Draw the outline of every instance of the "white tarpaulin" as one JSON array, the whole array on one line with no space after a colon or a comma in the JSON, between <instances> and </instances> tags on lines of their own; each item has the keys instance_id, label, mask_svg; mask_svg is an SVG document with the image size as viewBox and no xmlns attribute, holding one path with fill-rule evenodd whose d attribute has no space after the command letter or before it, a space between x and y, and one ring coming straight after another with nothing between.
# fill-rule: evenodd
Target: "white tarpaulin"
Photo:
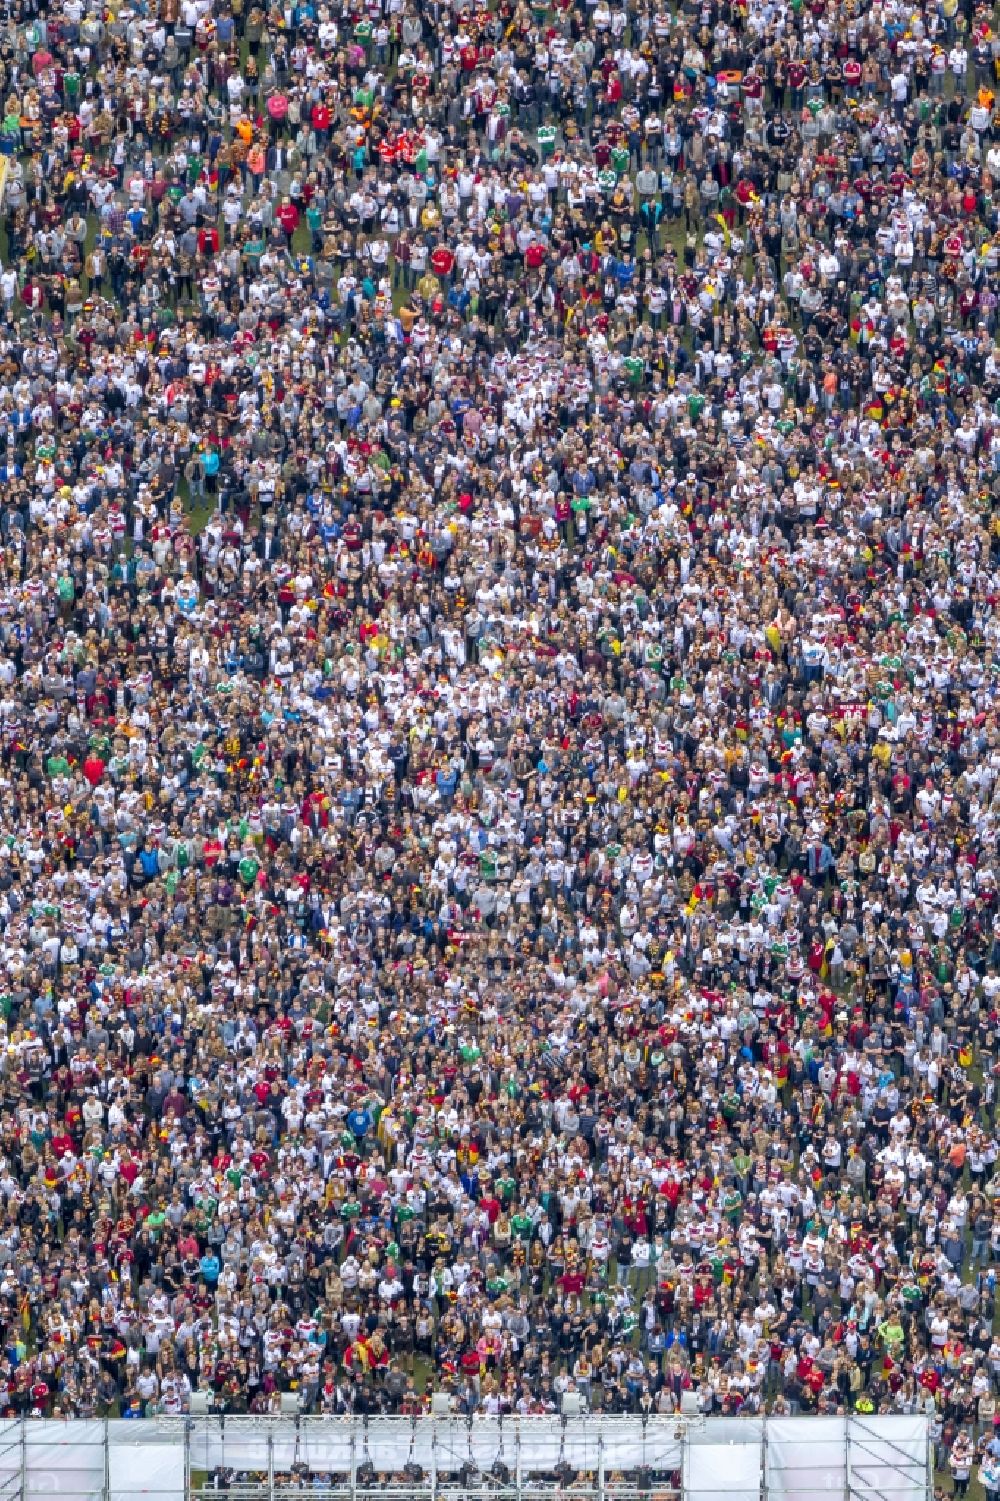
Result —
<instances>
[{"instance_id":1,"label":"white tarpaulin","mask_svg":"<svg viewBox=\"0 0 1000 1501\"><path fill-rule=\"evenodd\" d=\"M766 1444L766 1484L769 1501L830 1501L831 1495L842 1497L846 1494L848 1451L848 1421L842 1417L809 1416L768 1420Z\"/></svg>"},{"instance_id":2,"label":"white tarpaulin","mask_svg":"<svg viewBox=\"0 0 1000 1501\"><path fill-rule=\"evenodd\" d=\"M26 1468L24 1495L27 1501L36 1496L56 1496L75 1501L100 1501L106 1490L105 1424L101 1421L72 1420L49 1423L29 1421L26 1425L23 1457Z\"/></svg>"},{"instance_id":3,"label":"white tarpaulin","mask_svg":"<svg viewBox=\"0 0 1000 1501\"><path fill-rule=\"evenodd\" d=\"M843 1496L847 1487L847 1419L840 1417L790 1417L771 1419L767 1425L767 1494L777 1501L830 1501L830 1495Z\"/></svg>"},{"instance_id":4,"label":"white tarpaulin","mask_svg":"<svg viewBox=\"0 0 1000 1501\"><path fill-rule=\"evenodd\" d=\"M720 1419L718 1425L706 1421L703 1428L692 1430L684 1447L683 1486L693 1501L760 1501L761 1487L762 1423L752 1419Z\"/></svg>"},{"instance_id":5,"label":"white tarpaulin","mask_svg":"<svg viewBox=\"0 0 1000 1501\"><path fill-rule=\"evenodd\" d=\"M860 1501L917 1501L923 1501L928 1485L926 1419L922 1416L899 1415L874 1418L854 1418L851 1422L849 1454L849 1483L852 1495Z\"/></svg>"},{"instance_id":6,"label":"white tarpaulin","mask_svg":"<svg viewBox=\"0 0 1000 1501\"><path fill-rule=\"evenodd\" d=\"M15 1461L19 1472L24 1465L23 1501L56 1495L66 1501L131 1501L143 1495L151 1501L185 1501L185 1450L183 1428L175 1424L162 1428L158 1424L126 1421L92 1421L38 1422L29 1420L25 1425L22 1444L20 1425L14 1423L18 1438L15 1456L9 1433L0 1429L0 1465L5 1479Z\"/></svg>"},{"instance_id":7,"label":"white tarpaulin","mask_svg":"<svg viewBox=\"0 0 1000 1501\"><path fill-rule=\"evenodd\" d=\"M779 1501L828 1501L832 1494L852 1496L852 1501L922 1501L928 1490L927 1453L927 1421L925 1416L894 1415L874 1417L806 1417L767 1420L766 1469L768 1497Z\"/></svg>"},{"instance_id":8,"label":"white tarpaulin","mask_svg":"<svg viewBox=\"0 0 1000 1501\"><path fill-rule=\"evenodd\" d=\"M0 1497L19 1495L21 1487L22 1433L21 1423L17 1420L0 1420Z\"/></svg>"},{"instance_id":9,"label":"white tarpaulin","mask_svg":"<svg viewBox=\"0 0 1000 1501\"><path fill-rule=\"evenodd\" d=\"M185 1447L176 1443L176 1435L168 1430L135 1435L133 1429L148 1425L127 1421L109 1424L108 1472L109 1488L108 1501L132 1501L139 1497L147 1497L149 1501L173 1501L184 1496L185 1480Z\"/></svg>"}]
</instances>

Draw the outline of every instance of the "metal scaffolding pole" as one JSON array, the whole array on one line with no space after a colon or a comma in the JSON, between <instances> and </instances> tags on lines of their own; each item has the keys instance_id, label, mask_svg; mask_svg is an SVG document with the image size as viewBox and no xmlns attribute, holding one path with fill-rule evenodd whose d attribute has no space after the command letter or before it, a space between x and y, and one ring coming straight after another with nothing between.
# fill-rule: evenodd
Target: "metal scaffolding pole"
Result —
<instances>
[{"instance_id":1,"label":"metal scaffolding pole","mask_svg":"<svg viewBox=\"0 0 1000 1501\"><path fill-rule=\"evenodd\" d=\"M521 1452L520 1433L518 1429L515 1435L515 1477L517 1501L521 1501L522 1485L522 1469Z\"/></svg>"}]
</instances>

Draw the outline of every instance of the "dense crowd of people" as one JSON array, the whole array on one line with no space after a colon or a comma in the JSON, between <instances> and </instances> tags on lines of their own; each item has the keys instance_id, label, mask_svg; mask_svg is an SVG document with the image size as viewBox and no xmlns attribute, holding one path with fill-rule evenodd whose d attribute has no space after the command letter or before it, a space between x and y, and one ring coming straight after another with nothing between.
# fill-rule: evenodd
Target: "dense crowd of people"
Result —
<instances>
[{"instance_id":1,"label":"dense crowd of people","mask_svg":"<svg viewBox=\"0 0 1000 1501\"><path fill-rule=\"evenodd\" d=\"M305 1412L417 1412L442 1388L460 1412L556 1412L568 1390L602 1411L672 1412L693 1391L702 1411L931 1411L940 1461L961 1493L976 1466L1000 1490L994 1268L1000 1245L996 1072L1000 966L997 852L1000 798L1000 361L996 352L1000 215L994 11L975 0L693 0L291 1L265 9L246 0L12 0L0 30L5 247L0 275L0 767L1 1409L18 1414L183 1413L198 1390L224 1411L271 1411L293 1390Z\"/></svg>"}]
</instances>

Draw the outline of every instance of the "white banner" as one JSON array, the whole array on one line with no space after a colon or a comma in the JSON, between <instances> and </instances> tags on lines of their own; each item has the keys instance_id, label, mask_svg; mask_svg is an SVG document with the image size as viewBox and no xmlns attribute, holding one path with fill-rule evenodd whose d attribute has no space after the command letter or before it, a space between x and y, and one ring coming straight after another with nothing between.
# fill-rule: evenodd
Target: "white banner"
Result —
<instances>
[{"instance_id":1,"label":"white banner","mask_svg":"<svg viewBox=\"0 0 1000 1501\"><path fill-rule=\"evenodd\" d=\"M21 1425L18 1420L0 1420L0 1498L20 1494L21 1484L22 1454Z\"/></svg>"},{"instance_id":2,"label":"white banner","mask_svg":"<svg viewBox=\"0 0 1000 1501\"><path fill-rule=\"evenodd\" d=\"M108 1501L132 1501L138 1497L147 1497L149 1501L183 1501L185 1484L185 1453L183 1444L177 1444L176 1434L170 1431L134 1434L134 1428L147 1429L147 1424L128 1421L109 1423L108 1474L109 1488Z\"/></svg>"},{"instance_id":3,"label":"white banner","mask_svg":"<svg viewBox=\"0 0 1000 1501\"><path fill-rule=\"evenodd\" d=\"M105 1425L102 1421L68 1420L62 1423L28 1422L25 1429L24 1456L26 1471L24 1489L25 1501L35 1497L58 1496L73 1501L102 1501L106 1486Z\"/></svg>"},{"instance_id":4,"label":"white banner","mask_svg":"<svg viewBox=\"0 0 1000 1501\"><path fill-rule=\"evenodd\" d=\"M900 1415L875 1418L855 1418L851 1420L848 1481L853 1498L869 1498L873 1501L922 1501L928 1487L927 1425L925 1416Z\"/></svg>"},{"instance_id":5,"label":"white banner","mask_svg":"<svg viewBox=\"0 0 1000 1501\"><path fill-rule=\"evenodd\" d=\"M846 1494L847 1478L848 1420L843 1417L811 1416L783 1419L769 1419L767 1426L766 1449L766 1484L769 1501L829 1501L833 1492L842 1497Z\"/></svg>"},{"instance_id":6,"label":"white banner","mask_svg":"<svg viewBox=\"0 0 1000 1501\"><path fill-rule=\"evenodd\" d=\"M760 1501L762 1475L762 1425L757 1419L736 1419L707 1420L703 1426L692 1428L684 1448L683 1486L693 1501Z\"/></svg>"}]
</instances>

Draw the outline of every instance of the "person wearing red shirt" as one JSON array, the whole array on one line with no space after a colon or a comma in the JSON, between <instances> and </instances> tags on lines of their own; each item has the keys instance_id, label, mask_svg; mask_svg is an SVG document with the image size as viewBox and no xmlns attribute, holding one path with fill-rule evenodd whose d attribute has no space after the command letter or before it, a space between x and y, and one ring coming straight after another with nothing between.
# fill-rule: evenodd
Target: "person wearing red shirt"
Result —
<instances>
[{"instance_id":1,"label":"person wearing red shirt","mask_svg":"<svg viewBox=\"0 0 1000 1501\"><path fill-rule=\"evenodd\" d=\"M287 196L277 210L276 217L281 227L290 240L294 234L299 224L299 209Z\"/></svg>"},{"instance_id":2,"label":"person wearing red shirt","mask_svg":"<svg viewBox=\"0 0 1000 1501\"><path fill-rule=\"evenodd\" d=\"M139 1165L129 1154L119 1165L118 1169L119 1175L131 1188L139 1174Z\"/></svg>"},{"instance_id":3,"label":"person wearing red shirt","mask_svg":"<svg viewBox=\"0 0 1000 1501\"><path fill-rule=\"evenodd\" d=\"M565 1296L575 1297L581 1293L585 1285L585 1277L582 1271L570 1266L557 1280L557 1285Z\"/></svg>"},{"instance_id":4,"label":"person wearing red shirt","mask_svg":"<svg viewBox=\"0 0 1000 1501\"><path fill-rule=\"evenodd\" d=\"M546 248L543 242L534 237L525 250L525 263L527 268L531 270L537 270L543 265L546 255Z\"/></svg>"},{"instance_id":5,"label":"person wearing red shirt","mask_svg":"<svg viewBox=\"0 0 1000 1501\"><path fill-rule=\"evenodd\" d=\"M83 774L92 787L96 787L103 779L106 763L97 754L90 754L83 763Z\"/></svg>"},{"instance_id":6,"label":"person wearing red shirt","mask_svg":"<svg viewBox=\"0 0 1000 1501\"><path fill-rule=\"evenodd\" d=\"M454 254L447 245L442 243L435 246L430 258L433 271L442 281L450 278L455 262Z\"/></svg>"}]
</instances>

